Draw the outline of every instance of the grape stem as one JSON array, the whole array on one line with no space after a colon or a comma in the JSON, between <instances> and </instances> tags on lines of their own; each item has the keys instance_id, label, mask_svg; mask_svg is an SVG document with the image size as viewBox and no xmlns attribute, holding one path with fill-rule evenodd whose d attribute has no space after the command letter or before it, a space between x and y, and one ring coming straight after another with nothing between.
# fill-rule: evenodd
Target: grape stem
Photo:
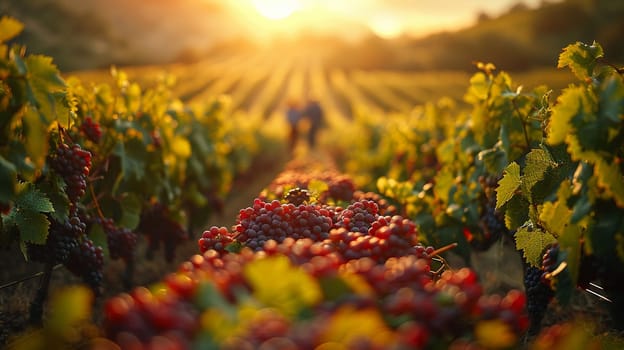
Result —
<instances>
[{"instance_id":1,"label":"grape stem","mask_svg":"<svg viewBox=\"0 0 624 350\"><path fill-rule=\"evenodd\" d=\"M439 255L441 254L457 247L458 245L459 244L455 242L442 247L435 250L430 254L428 255L433 256Z\"/></svg>"}]
</instances>

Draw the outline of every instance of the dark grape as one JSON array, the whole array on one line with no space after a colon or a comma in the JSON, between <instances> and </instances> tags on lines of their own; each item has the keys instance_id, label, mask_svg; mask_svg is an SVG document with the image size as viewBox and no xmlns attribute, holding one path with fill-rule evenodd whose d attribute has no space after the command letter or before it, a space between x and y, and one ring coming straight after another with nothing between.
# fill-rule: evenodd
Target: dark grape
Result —
<instances>
[{"instance_id":1,"label":"dark grape","mask_svg":"<svg viewBox=\"0 0 624 350\"><path fill-rule=\"evenodd\" d=\"M99 123L95 122L92 117L86 117L82 124L81 123L80 129L85 135L89 140L95 143L99 143L102 136L102 131L100 127Z\"/></svg>"},{"instance_id":2,"label":"dark grape","mask_svg":"<svg viewBox=\"0 0 624 350\"><path fill-rule=\"evenodd\" d=\"M99 218L95 221L102 226L107 238L108 248L110 257L115 260L120 258L127 262L134 260L134 253L137 242L137 235L129 229L116 226L113 220L109 218Z\"/></svg>"},{"instance_id":3,"label":"dark grape","mask_svg":"<svg viewBox=\"0 0 624 350\"><path fill-rule=\"evenodd\" d=\"M153 252L157 250L162 243L164 248L165 260L171 263L175 257L175 250L180 244L188 239L188 233L180 223L172 219L169 210L166 205L158 202L152 202L141 214L139 224L135 232L145 234L148 241L148 247L146 251L148 259L153 258Z\"/></svg>"},{"instance_id":4,"label":"dark grape","mask_svg":"<svg viewBox=\"0 0 624 350\"><path fill-rule=\"evenodd\" d=\"M103 257L103 251L101 247L95 246L91 240L86 237L82 242L77 245L71 252L65 265L67 269L75 275L79 277L99 295L103 279L103 266L104 262Z\"/></svg>"},{"instance_id":5,"label":"dark grape","mask_svg":"<svg viewBox=\"0 0 624 350\"><path fill-rule=\"evenodd\" d=\"M58 264L65 263L69 257L73 249L78 246L79 241L85 234L86 225L76 216L71 216L62 222L60 222L48 214L48 220L50 223L46 243L42 245L29 243L27 245L27 253L30 259L36 261L44 263Z\"/></svg>"},{"instance_id":6,"label":"dark grape","mask_svg":"<svg viewBox=\"0 0 624 350\"><path fill-rule=\"evenodd\" d=\"M307 203L310 201L310 196L309 192L305 189L300 188L296 187L288 191L284 198L288 203L291 203L298 206L299 205Z\"/></svg>"},{"instance_id":7,"label":"dark grape","mask_svg":"<svg viewBox=\"0 0 624 350\"><path fill-rule=\"evenodd\" d=\"M530 266L525 269L524 283L527 300L527 310L530 321L530 327L529 332L532 334L537 334L541 326L542 320L547 310L549 304L554 295L553 291L548 285L543 282L542 276L543 272L540 268Z\"/></svg>"},{"instance_id":8,"label":"dark grape","mask_svg":"<svg viewBox=\"0 0 624 350\"><path fill-rule=\"evenodd\" d=\"M49 158L49 164L54 171L63 178L67 187L65 191L71 203L74 204L86 193L87 181L91 166L91 152L82 149L77 143L71 146L61 143L55 151Z\"/></svg>"}]
</instances>

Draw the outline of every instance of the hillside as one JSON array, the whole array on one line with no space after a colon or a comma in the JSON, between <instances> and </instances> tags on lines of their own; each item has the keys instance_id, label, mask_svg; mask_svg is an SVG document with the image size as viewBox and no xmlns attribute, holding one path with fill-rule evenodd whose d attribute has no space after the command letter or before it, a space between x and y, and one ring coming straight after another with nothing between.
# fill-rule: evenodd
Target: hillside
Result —
<instances>
[{"instance_id":1,"label":"hillside","mask_svg":"<svg viewBox=\"0 0 624 350\"><path fill-rule=\"evenodd\" d=\"M32 0L28 1L10 0L0 5L0 10L26 22L26 30L17 40L27 46L30 52L51 55L62 71L69 71L127 65L158 64L177 61L193 62L208 56L257 51L259 47L220 3L189 0L173 2L163 0L151 1L147 7L141 2L86 0ZM620 43L621 35L624 31L624 2L604 0L568 0L556 2L545 0L540 8L529 8L520 2L496 18L482 12L473 26L453 32L443 32L419 38L403 37L392 40L385 40L372 35L356 44L331 35L320 37L308 34L293 41L277 40L268 52L303 51L308 55L320 56L328 66L347 69L456 70L473 70L473 61L490 61L507 70L525 70L538 66L555 66L553 59L562 47L574 41L599 41L615 61L624 61L624 49Z\"/></svg>"}]
</instances>

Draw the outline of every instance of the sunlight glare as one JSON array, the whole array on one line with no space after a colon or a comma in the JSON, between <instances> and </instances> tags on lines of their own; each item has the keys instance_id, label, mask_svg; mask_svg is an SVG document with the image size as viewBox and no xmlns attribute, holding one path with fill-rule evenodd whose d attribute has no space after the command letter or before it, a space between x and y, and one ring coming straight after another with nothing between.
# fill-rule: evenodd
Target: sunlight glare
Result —
<instances>
[{"instance_id":1,"label":"sunlight glare","mask_svg":"<svg viewBox=\"0 0 624 350\"><path fill-rule=\"evenodd\" d=\"M396 19L389 16L376 16L369 21L369 26L374 33L383 38L388 39L395 38L403 33L403 29L400 22Z\"/></svg>"},{"instance_id":2,"label":"sunlight glare","mask_svg":"<svg viewBox=\"0 0 624 350\"><path fill-rule=\"evenodd\" d=\"M252 3L256 10L263 16L269 19L276 20L287 18L300 8L300 3L296 0L252 0Z\"/></svg>"}]
</instances>

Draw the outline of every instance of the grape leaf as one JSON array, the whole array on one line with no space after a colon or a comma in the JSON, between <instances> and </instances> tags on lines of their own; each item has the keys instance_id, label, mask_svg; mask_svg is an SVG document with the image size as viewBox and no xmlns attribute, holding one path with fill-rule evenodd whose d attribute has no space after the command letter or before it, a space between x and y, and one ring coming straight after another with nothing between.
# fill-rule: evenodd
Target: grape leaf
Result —
<instances>
[{"instance_id":1,"label":"grape leaf","mask_svg":"<svg viewBox=\"0 0 624 350\"><path fill-rule=\"evenodd\" d=\"M608 164L604 159L600 158L600 160L596 162L594 175L598 177L598 185L606 191L614 200L619 207L624 207L624 180L618 164L614 163Z\"/></svg>"},{"instance_id":2,"label":"grape leaf","mask_svg":"<svg viewBox=\"0 0 624 350\"><path fill-rule=\"evenodd\" d=\"M477 159L483 162L486 168L489 173L498 174L502 172L507 164L509 164L506 153L501 149L499 145L497 145L493 148L487 149L482 151L478 153Z\"/></svg>"},{"instance_id":3,"label":"grape leaf","mask_svg":"<svg viewBox=\"0 0 624 350\"><path fill-rule=\"evenodd\" d=\"M524 198L520 196L516 196L509 200L504 207L505 219L505 223L506 227L510 230L515 230L528 220L529 202Z\"/></svg>"},{"instance_id":4,"label":"grape leaf","mask_svg":"<svg viewBox=\"0 0 624 350\"><path fill-rule=\"evenodd\" d=\"M120 203L122 212L121 218L119 222L119 226L125 227L132 230L136 228L139 224L142 205L141 201L137 195L132 193L127 193L122 196Z\"/></svg>"},{"instance_id":5,"label":"grape leaf","mask_svg":"<svg viewBox=\"0 0 624 350\"><path fill-rule=\"evenodd\" d=\"M528 222L516 231L515 235L516 249L518 250L522 250L526 262L532 266L537 267L541 266L542 255L544 250L548 245L556 242L557 240L550 234L541 230L541 229L533 227L532 223Z\"/></svg>"},{"instance_id":6,"label":"grape leaf","mask_svg":"<svg viewBox=\"0 0 624 350\"><path fill-rule=\"evenodd\" d=\"M564 228L562 234L557 238L561 249L565 251L567 256L566 260L568 272L573 284L575 285L578 278L582 248L581 244L582 238L582 232L579 225L570 224Z\"/></svg>"},{"instance_id":7,"label":"grape leaf","mask_svg":"<svg viewBox=\"0 0 624 350\"><path fill-rule=\"evenodd\" d=\"M520 176L520 166L515 162L511 162L505 169L503 178L499 181L499 185L496 189L496 199L497 197L496 209L500 208L511 199L514 197L516 190L520 187L521 183Z\"/></svg>"},{"instance_id":8,"label":"grape leaf","mask_svg":"<svg viewBox=\"0 0 624 350\"><path fill-rule=\"evenodd\" d=\"M45 158L48 152L49 145L48 141L49 135L47 125L41 121L39 114L32 108L27 108L23 118L26 129L27 138L25 142L26 151L28 156L37 169L42 169L45 164ZM30 180L34 179L28 178Z\"/></svg>"},{"instance_id":9,"label":"grape leaf","mask_svg":"<svg viewBox=\"0 0 624 350\"><path fill-rule=\"evenodd\" d=\"M148 157L148 153L144 144L138 138L132 138L123 143L120 142L116 145L113 153L121 159L123 177L128 178L134 177L138 180L142 179L145 175L146 164L146 160Z\"/></svg>"},{"instance_id":10,"label":"grape leaf","mask_svg":"<svg viewBox=\"0 0 624 350\"><path fill-rule=\"evenodd\" d=\"M555 293L556 298L559 303L564 306L568 305L571 299L573 291L575 290L575 285L573 282L569 265L568 265L555 276L553 286ZM556 260L555 266L561 266L562 262L568 264L567 259L568 261L567 251L561 249Z\"/></svg>"},{"instance_id":11,"label":"grape leaf","mask_svg":"<svg viewBox=\"0 0 624 350\"><path fill-rule=\"evenodd\" d=\"M601 86L599 94L599 115L601 119L605 119L612 123L617 124L621 122L620 117L624 112L624 83L621 79L614 77L608 77Z\"/></svg>"},{"instance_id":12,"label":"grape leaf","mask_svg":"<svg viewBox=\"0 0 624 350\"><path fill-rule=\"evenodd\" d=\"M40 118L45 127L56 121L65 126L69 126L69 107L65 97L66 85L64 81L61 77L58 69L52 62L52 58L47 56L39 55L30 55L25 59L28 75L27 95L31 105L37 109Z\"/></svg>"},{"instance_id":13,"label":"grape leaf","mask_svg":"<svg viewBox=\"0 0 624 350\"><path fill-rule=\"evenodd\" d=\"M586 93L586 88L579 86L566 88L557 99L557 103L552 109L552 113L548 128L547 144L554 145L564 142L567 136L571 133L572 129L570 122L574 119L585 114L585 108L590 105Z\"/></svg>"},{"instance_id":14,"label":"grape leaf","mask_svg":"<svg viewBox=\"0 0 624 350\"><path fill-rule=\"evenodd\" d=\"M530 193L534 185L538 182L544 179L544 176L548 169L556 166L552 158L546 150L542 149L533 149L526 155L526 162L522 178L523 192Z\"/></svg>"},{"instance_id":15,"label":"grape leaf","mask_svg":"<svg viewBox=\"0 0 624 350\"><path fill-rule=\"evenodd\" d=\"M0 20L0 43L3 43L7 41L12 39L21 33L24 27L24 25L20 21L8 16L3 16Z\"/></svg>"},{"instance_id":16,"label":"grape leaf","mask_svg":"<svg viewBox=\"0 0 624 350\"><path fill-rule=\"evenodd\" d=\"M21 241L26 242L30 242L38 244L45 244L47 237L50 224L45 215L35 211L29 210L21 210L15 214L15 222L20 232Z\"/></svg>"},{"instance_id":17,"label":"grape leaf","mask_svg":"<svg viewBox=\"0 0 624 350\"><path fill-rule=\"evenodd\" d=\"M558 201L545 203L540 207L539 216L539 220L549 232L558 237L563 233L565 228L569 224L572 213L571 209L567 205L567 201L571 194L572 190L569 181L565 181L561 184L557 193Z\"/></svg>"},{"instance_id":18,"label":"grape leaf","mask_svg":"<svg viewBox=\"0 0 624 350\"><path fill-rule=\"evenodd\" d=\"M18 190L19 192L17 197L15 200L15 206L22 210L37 212L49 213L54 211L54 208L50 200L31 183L24 183L18 185Z\"/></svg>"},{"instance_id":19,"label":"grape leaf","mask_svg":"<svg viewBox=\"0 0 624 350\"><path fill-rule=\"evenodd\" d=\"M0 155L0 202L8 203L12 199L15 194L16 190L17 173L14 165L10 162Z\"/></svg>"},{"instance_id":20,"label":"grape leaf","mask_svg":"<svg viewBox=\"0 0 624 350\"><path fill-rule=\"evenodd\" d=\"M597 62L597 59L603 57L603 48L595 41L590 45L580 42L573 44L571 44L564 48L558 59L557 68L561 68L568 67L575 75L578 79L584 81L592 76L595 67Z\"/></svg>"}]
</instances>

